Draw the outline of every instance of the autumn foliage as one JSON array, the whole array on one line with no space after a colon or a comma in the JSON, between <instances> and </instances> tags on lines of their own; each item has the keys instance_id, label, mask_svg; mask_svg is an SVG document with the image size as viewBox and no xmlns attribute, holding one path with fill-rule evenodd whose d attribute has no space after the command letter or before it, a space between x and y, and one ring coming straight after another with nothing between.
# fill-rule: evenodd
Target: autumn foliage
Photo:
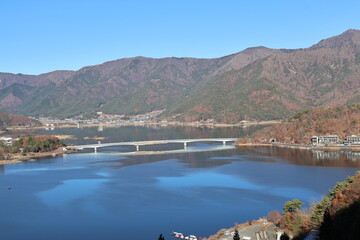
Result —
<instances>
[{"instance_id":1,"label":"autumn foliage","mask_svg":"<svg viewBox=\"0 0 360 240\"><path fill-rule=\"evenodd\" d=\"M329 190L327 195L322 200L315 204L307 211L300 209L301 205L298 200L289 201L284 205L283 214L281 216L278 211L273 211L268 214L269 221L273 222L288 233L294 236L295 240L304 238L311 230L320 230L319 240L326 239L326 240L337 239L360 239L360 171L352 177L348 177L345 181L337 183L333 188Z\"/></svg>"},{"instance_id":2,"label":"autumn foliage","mask_svg":"<svg viewBox=\"0 0 360 240\"><path fill-rule=\"evenodd\" d=\"M39 126L43 125L39 121L26 117L22 115L11 114L9 113L0 112L0 127L3 128L15 126L31 126L31 127L35 126Z\"/></svg>"},{"instance_id":3,"label":"autumn foliage","mask_svg":"<svg viewBox=\"0 0 360 240\"><path fill-rule=\"evenodd\" d=\"M338 135L342 139L350 135L356 135L360 134L360 103L345 107L331 108L321 108L299 112L291 118L284 121L280 124L276 124L256 132L251 136L247 138L239 139L239 143L253 142L257 143L264 142L268 142L272 139L276 139L277 142L300 144L309 144L312 136L327 135Z\"/></svg>"},{"instance_id":4,"label":"autumn foliage","mask_svg":"<svg viewBox=\"0 0 360 240\"><path fill-rule=\"evenodd\" d=\"M57 138L57 137L44 135L45 136L31 136L21 137L13 143L13 144L10 150L11 152L15 153L20 151L25 152L44 152L53 150L60 147L65 145Z\"/></svg>"},{"instance_id":5,"label":"autumn foliage","mask_svg":"<svg viewBox=\"0 0 360 240\"><path fill-rule=\"evenodd\" d=\"M268 213L268 217L269 221L270 221L277 225L278 224L279 224L281 219L281 215L278 211L274 210L275 211L272 211Z\"/></svg>"},{"instance_id":6,"label":"autumn foliage","mask_svg":"<svg viewBox=\"0 0 360 240\"><path fill-rule=\"evenodd\" d=\"M336 239L360 239L360 172L359 172L351 179L351 184L347 184L347 186L340 190L335 193L330 205L326 210L324 214L324 218L320 228L320 240L325 239L329 240Z\"/></svg>"}]
</instances>

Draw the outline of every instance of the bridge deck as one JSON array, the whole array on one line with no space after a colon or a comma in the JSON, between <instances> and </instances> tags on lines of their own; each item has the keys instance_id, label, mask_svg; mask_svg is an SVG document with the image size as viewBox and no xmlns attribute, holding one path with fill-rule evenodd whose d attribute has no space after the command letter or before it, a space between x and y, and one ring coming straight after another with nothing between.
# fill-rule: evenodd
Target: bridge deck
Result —
<instances>
[{"instance_id":1,"label":"bridge deck","mask_svg":"<svg viewBox=\"0 0 360 240\"><path fill-rule=\"evenodd\" d=\"M69 146L68 148L76 149L80 149L93 148L95 149L103 147L120 146L133 146L154 145L160 144L177 143L182 143L186 146L187 143L198 142L225 142L223 143L235 141L238 139L236 138L205 138L203 139L183 139L163 140L139 141L126 142L106 143L95 144L81 145Z\"/></svg>"}]
</instances>

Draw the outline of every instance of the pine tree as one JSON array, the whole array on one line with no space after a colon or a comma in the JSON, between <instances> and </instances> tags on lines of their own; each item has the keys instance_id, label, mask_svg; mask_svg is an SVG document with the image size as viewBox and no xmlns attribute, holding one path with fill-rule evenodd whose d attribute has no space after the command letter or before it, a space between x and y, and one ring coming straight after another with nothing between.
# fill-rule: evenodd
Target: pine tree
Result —
<instances>
[{"instance_id":1,"label":"pine tree","mask_svg":"<svg viewBox=\"0 0 360 240\"><path fill-rule=\"evenodd\" d=\"M164 236L161 234L160 235L158 239L159 240L165 240Z\"/></svg>"},{"instance_id":2,"label":"pine tree","mask_svg":"<svg viewBox=\"0 0 360 240\"><path fill-rule=\"evenodd\" d=\"M240 238L239 233L237 229L235 229L235 234L234 232L233 240L240 240Z\"/></svg>"},{"instance_id":3,"label":"pine tree","mask_svg":"<svg viewBox=\"0 0 360 240\"><path fill-rule=\"evenodd\" d=\"M285 214L289 212L294 212L301 208L301 207L304 203L297 199L293 199L292 201L289 201L284 204L283 210L283 214Z\"/></svg>"}]
</instances>

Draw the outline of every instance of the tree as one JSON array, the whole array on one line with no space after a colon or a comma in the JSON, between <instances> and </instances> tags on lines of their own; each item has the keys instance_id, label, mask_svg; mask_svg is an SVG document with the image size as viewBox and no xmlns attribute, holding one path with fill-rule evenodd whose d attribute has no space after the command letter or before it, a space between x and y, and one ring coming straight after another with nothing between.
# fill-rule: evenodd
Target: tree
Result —
<instances>
[{"instance_id":1,"label":"tree","mask_svg":"<svg viewBox=\"0 0 360 240\"><path fill-rule=\"evenodd\" d=\"M268 213L268 217L269 221L273 222L275 225L279 224L281 217L280 213L278 211L274 210L275 211L272 211Z\"/></svg>"},{"instance_id":2,"label":"tree","mask_svg":"<svg viewBox=\"0 0 360 240\"><path fill-rule=\"evenodd\" d=\"M165 240L164 236L161 234L160 235L158 239L159 240Z\"/></svg>"},{"instance_id":3,"label":"tree","mask_svg":"<svg viewBox=\"0 0 360 240\"><path fill-rule=\"evenodd\" d=\"M319 202L311 208L311 222L314 228L318 227L322 223L324 216L325 211L330 207L332 201L337 193L342 191L348 186L352 183L354 182L354 177L348 177L346 180L341 182L337 182L335 186L331 189L328 192L327 196L326 196Z\"/></svg>"},{"instance_id":4,"label":"tree","mask_svg":"<svg viewBox=\"0 0 360 240\"><path fill-rule=\"evenodd\" d=\"M235 234L234 232L233 240L240 240L240 238L239 233L237 229L235 229Z\"/></svg>"},{"instance_id":5,"label":"tree","mask_svg":"<svg viewBox=\"0 0 360 240\"><path fill-rule=\"evenodd\" d=\"M304 203L297 199L294 199L291 201L286 202L283 208L283 214L285 214L289 212L291 213L292 212L296 211L301 208L301 207Z\"/></svg>"}]
</instances>

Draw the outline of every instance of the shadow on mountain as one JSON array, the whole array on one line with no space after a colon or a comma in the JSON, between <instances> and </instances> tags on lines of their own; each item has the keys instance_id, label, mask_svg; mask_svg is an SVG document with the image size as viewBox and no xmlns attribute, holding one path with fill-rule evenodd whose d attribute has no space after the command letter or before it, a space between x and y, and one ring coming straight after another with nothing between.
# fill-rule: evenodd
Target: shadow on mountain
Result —
<instances>
[{"instance_id":1,"label":"shadow on mountain","mask_svg":"<svg viewBox=\"0 0 360 240\"><path fill-rule=\"evenodd\" d=\"M349 206L338 211L335 215L331 216L327 211L324 217L324 221L320 229L320 233L319 238L321 240L336 240L340 239L345 240L349 240L360 239L360 200L358 200Z\"/></svg>"}]
</instances>

